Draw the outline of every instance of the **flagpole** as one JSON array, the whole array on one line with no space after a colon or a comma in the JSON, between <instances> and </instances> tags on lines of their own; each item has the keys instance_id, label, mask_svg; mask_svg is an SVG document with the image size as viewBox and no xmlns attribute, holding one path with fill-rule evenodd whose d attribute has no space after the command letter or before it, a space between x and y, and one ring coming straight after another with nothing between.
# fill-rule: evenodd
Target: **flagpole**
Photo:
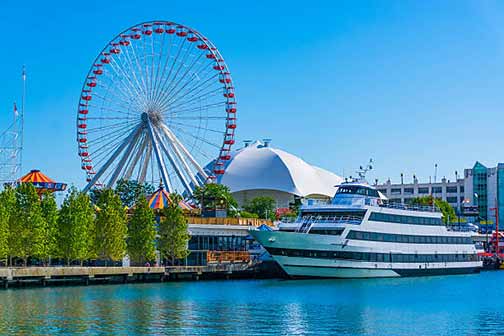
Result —
<instances>
[{"instance_id":1,"label":"flagpole","mask_svg":"<svg viewBox=\"0 0 504 336\"><path fill-rule=\"evenodd\" d=\"M25 65L23 65L22 72L23 93L22 94L21 118L21 128L19 136L20 136L20 158L19 163L20 173L22 172L22 168L23 158L22 156L24 143L24 118L25 108L26 86L26 70Z\"/></svg>"}]
</instances>

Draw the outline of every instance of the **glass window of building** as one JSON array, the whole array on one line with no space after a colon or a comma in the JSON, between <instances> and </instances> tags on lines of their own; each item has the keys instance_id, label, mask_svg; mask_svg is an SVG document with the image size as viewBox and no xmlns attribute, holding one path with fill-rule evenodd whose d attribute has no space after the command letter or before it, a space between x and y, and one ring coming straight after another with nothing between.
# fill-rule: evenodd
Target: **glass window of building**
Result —
<instances>
[{"instance_id":1,"label":"glass window of building","mask_svg":"<svg viewBox=\"0 0 504 336\"><path fill-rule=\"evenodd\" d=\"M432 186L432 193L442 193L442 187L438 186L434 186L433 188Z\"/></svg>"},{"instance_id":2,"label":"glass window of building","mask_svg":"<svg viewBox=\"0 0 504 336\"><path fill-rule=\"evenodd\" d=\"M448 193L457 193L457 186L447 186L446 191Z\"/></svg>"},{"instance_id":3,"label":"glass window of building","mask_svg":"<svg viewBox=\"0 0 504 336\"><path fill-rule=\"evenodd\" d=\"M465 190L464 186L460 186L460 193L466 192L465 191Z\"/></svg>"},{"instance_id":4,"label":"glass window of building","mask_svg":"<svg viewBox=\"0 0 504 336\"><path fill-rule=\"evenodd\" d=\"M455 197L449 196L451 197L447 197L446 200L449 204L450 203L456 204L458 199L458 197L454 196Z\"/></svg>"},{"instance_id":5,"label":"glass window of building","mask_svg":"<svg viewBox=\"0 0 504 336\"><path fill-rule=\"evenodd\" d=\"M421 194L429 194L429 188L427 187L419 187L418 189L418 193Z\"/></svg>"},{"instance_id":6,"label":"glass window of building","mask_svg":"<svg viewBox=\"0 0 504 336\"><path fill-rule=\"evenodd\" d=\"M401 188L392 188L391 190L391 194L401 194Z\"/></svg>"},{"instance_id":7,"label":"glass window of building","mask_svg":"<svg viewBox=\"0 0 504 336\"><path fill-rule=\"evenodd\" d=\"M488 219L487 212L487 168L477 161L473 168L473 188L474 194L478 196L474 198L476 206L478 206L481 219L486 220Z\"/></svg>"},{"instance_id":8,"label":"glass window of building","mask_svg":"<svg viewBox=\"0 0 504 336\"><path fill-rule=\"evenodd\" d=\"M414 189L412 188L404 188L404 194L410 194L410 195L414 193Z\"/></svg>"}]
</instances>

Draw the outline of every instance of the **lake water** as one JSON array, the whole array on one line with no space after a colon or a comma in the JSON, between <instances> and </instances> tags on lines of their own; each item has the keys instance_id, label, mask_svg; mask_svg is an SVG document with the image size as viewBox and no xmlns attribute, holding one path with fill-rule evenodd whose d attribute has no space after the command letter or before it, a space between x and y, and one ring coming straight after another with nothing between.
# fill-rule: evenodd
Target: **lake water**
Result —
<instances>
[{"instance_id":1,"label":"lake water","mask_svg":"<svg viewBox=\"0 0 504 336\"><path fill-rule=\"evenodd\" d=\"M0 334L46 335L50 334L133 335L153 334L186 335L373 335L485 335L504 334L504 271L498 272L484 272L478 275L391 279L349 280L251 280L192 282L40 288L0 290Z\"/></svg>"}]
</instances>

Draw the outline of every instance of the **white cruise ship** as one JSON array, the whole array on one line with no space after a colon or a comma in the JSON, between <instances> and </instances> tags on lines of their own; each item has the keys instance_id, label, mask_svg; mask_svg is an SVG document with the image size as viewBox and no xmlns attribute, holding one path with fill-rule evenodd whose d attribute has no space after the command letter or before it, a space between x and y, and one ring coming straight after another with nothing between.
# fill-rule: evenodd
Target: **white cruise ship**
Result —
<instances>
[{"instance_id":1,"label":"white cruise ship","mask_svg":"<svg viewBox=\"0 0 504 336\"><path fill-rule=\"evenodd\" d=\"M471 238L471 233L451 231L442 223L442 214L432 207L416 207L397 204L385 204L376 189L363 182L350 182L340 185L331 203L306 206L301 207L300 216L292 223L282 222L277 231L250 230L250 234L266 249L290 277L361 278L436 275L473 273L478 272L482 266Z\"/></svg>"}]
</instances>

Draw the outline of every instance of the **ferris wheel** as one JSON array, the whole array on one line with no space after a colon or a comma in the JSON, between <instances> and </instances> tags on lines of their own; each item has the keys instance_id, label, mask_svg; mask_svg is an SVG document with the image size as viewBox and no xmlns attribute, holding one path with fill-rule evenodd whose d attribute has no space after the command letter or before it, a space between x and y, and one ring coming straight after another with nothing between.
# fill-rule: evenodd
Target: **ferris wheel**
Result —
<instances>
[{"instance_id":1,"label":"ferris wheel","mask_svg":"<svg viewBox=\"0 0 504 336\"><path fill-rule=\"evenodd\" d=\"M87 183L84 191L99 187L112 187L121 179L155 183L161 180L168 191L191 194L195 187L203 185L206 181L224 173L225 162L231 158L231 147L235 142L234 135L236 127L236 99L231 75L222 56L213 43L194 29L170 21L153 21L139 24L125 30L110 41L97 56L84 81L78 108L77 125L78 152L81 160L81 168L85 171Z\"/></svg>"}]
</instances>

